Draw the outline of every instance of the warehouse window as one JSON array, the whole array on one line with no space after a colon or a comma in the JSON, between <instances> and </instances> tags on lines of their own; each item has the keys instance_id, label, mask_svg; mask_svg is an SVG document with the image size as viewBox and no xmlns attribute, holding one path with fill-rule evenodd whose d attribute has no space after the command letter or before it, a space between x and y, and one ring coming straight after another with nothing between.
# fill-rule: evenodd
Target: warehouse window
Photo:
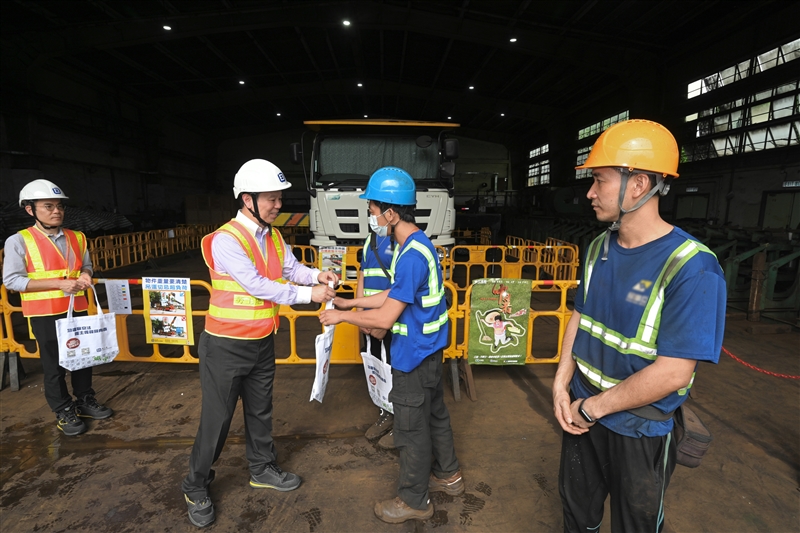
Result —
<instances>
[{"instance_id":1,"label":"warehouse window","mask_svg":"<svg viewBox=\"0 0 800 533\"><path fill-rule=\"evenodd\" d=\"M529 165L528 174L528 179L527 184L529 187L538 185L547 184L550 182L550 169L549 160L546 159Z\"/></svg>"},{"instance_id":2,"label":"warehouse window","mask_svg":"<svg viewBox=\"0 0 800 533\"><path fill-rule=\"evenodd\" d=\"M796 39L781 46L729 67L718 72L689 83L687 89L687 98L690 99L718 88L741 80L787 62L800 58L800 39Z\"/></svg>"},{"instance_id":3,"label":"warehouse window","mask_svg":"<svg viewBox=\"0 0 800 533\"><path fill-rule=\"evenodd\" d=\"M549 144L545 144L534 149L529 152L529 163L527 185L529 187L550 183L550 170L549 159L546 158L549 151Z\"/></svg>"},{"instance_id":4,"label":"warehouse window","mask_svg":"<svg viewBox=\"0 0 800 533\"><path fill-rule=\"evenodd\" d=\"M534 159L542 155L547 153L549 150L549 144L545 144L530 151L529 155L529 159Z\"/></svg>"},{"instance_id":5,"label":"warehouse window","mask_svg":"<svg viewBox=\"0 0 800 533\"><path fill-rule=\"evenodd\" d=\"M765 150L800 144L800 88L797 80L697 112L686 117L686 123L695 122L695 142L688 143L682 147L682 161L687 162Z\"/></svg>"},{"instance_id":6,"label":"warehouse window","mask_svg":"<svg viewBox=\"0 0 800 533\"><path fill-rule=\"evenodd\" d=\"M576 166L583 164L587 159L592 147L588 146L586 147L580 148L577 152ZM582 179L591 177L591 169L576 169L576 179Z\"/></svg>"},{"instance_id":7,"label":"warehouse window","mask_svg":"<svg viewBox=\"0 0 800 533\"><path fill-rule=\"evenodd\" d=\"M601 121L586 127L579 130L578 135L578 140L580 140L600 133L612 125L622 121L628 120L629 116L629 111L627 110L607 118Z\"/></svg>"}]
</instances>

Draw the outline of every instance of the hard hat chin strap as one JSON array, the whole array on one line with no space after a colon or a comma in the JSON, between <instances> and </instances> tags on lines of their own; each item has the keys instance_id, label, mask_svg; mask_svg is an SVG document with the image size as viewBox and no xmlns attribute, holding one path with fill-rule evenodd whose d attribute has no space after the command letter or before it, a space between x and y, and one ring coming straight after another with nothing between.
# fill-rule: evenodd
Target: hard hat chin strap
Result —
<instances>
[{"instance_id":1,"label":"hard hat chin strap","mask_svg":"<svg viewBox=\"0 0 800 533\"><path fill-rule=\"evenodd\" d=\"M245 203L244 205L248 210L254 217L267 231L267 235L271 235L272 228L270 224L263 220L258 212L249 207L248 208ZM258 197L260 193L256 192L250 192L246 194L250 195L254 206L257 207L257 203Z\"/></svg>"},{"instance_id":2,"label":"hard hat chin strap","mask_svg":"<svg viewBox=\"0 0 800 533\"><path fill-rule=\"evenodd\" d=\"M671 184L671 175L665 178L660 175L656 175L656 185L641 199L632 207L627 210L623 208L623 204L628 182L631 175L634 174L635 169L621 168L619 170L621 177L619 200L618 200L620 212L618 219L607 229L605 235L602 260L606 262L608 254L611 232L620 230L621 220L624 215L638 209L657 193L664 197L668 192Z\"/></svg>"},{"instance_id":3,"label":"hard hat chin strap","mask_svg":"<svg viewBox=\"0 0 800 533\"><path fill-rule=\"evenodd\" d=\"M50 226L43 223L38 217L36 213L36 205L34 201L27 205L31 206L32 215L37 223L44 229L49 231L50 230L57 229L61 226Z\"/></svg>"}]
</instances>

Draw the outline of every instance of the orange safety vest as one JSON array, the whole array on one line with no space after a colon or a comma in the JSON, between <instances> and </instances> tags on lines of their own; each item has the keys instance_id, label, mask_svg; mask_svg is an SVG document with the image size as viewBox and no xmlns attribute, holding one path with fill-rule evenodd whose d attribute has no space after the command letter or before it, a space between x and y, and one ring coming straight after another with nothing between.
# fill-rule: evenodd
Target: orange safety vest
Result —
<instances>
[{"instance_id":1,"label":"orange safety vest","mask_svg":"<svg viewBox=\"0 0 800 533\"><path fill-rule=\"evenodd\" d=\"M266 240L266 253L262 253L253 235L239 222L234 219L225 224L215 232L205 236L202 241L202 251L204 260L209 268L212 288L205 324L205 331L216 336L238 339L254 340L266 337L279 329L279 304L257 298L251 295L233 279L230 275L218 272L215 268L211 247L214 236L219 233L225 233L234 237L243 248L261 276L280 283L286 283L282 276L285 245L279 232L273 227L271 232L272 238Z\"/></svg>"},{"instance_id":2,"label":"orange safety vest","mask_svg":"<svg viewBox=\"0 0 800 533\"><path fill-rule=\"evenodd\" d=\"M86 237L83 233L62 228L66 241L67 259L52 240L38 227L34 226L19 232L24 242L26 250L26 267L29 279L36 280L76 279L80 276L87 245ZM70 296L59 289L46 289L20 292L23 313L25 317L48 316L63 314L68 311ZM75 293L74 311L84 311L88 309L85 291Z\"/></svg>"}]
</instances>

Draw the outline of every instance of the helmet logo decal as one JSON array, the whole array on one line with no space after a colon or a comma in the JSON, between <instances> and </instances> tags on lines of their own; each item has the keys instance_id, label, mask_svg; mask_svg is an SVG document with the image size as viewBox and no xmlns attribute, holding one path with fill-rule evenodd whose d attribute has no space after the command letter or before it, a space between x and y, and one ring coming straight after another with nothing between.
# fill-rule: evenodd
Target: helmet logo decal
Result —
<instances>
[{"instance_id":1,"label":"helmet logo decal","mask_svg":"<svg viewBox=\"0 0 800 533\"><path fill-rule=\"evenodd\" d=\"M53 187L52 190L53 193L56 194L63 194L59 187Z\"/></svg>"},{"instance_id":2,"label":"helmet logo decal","mask_svg":"<svg viewBox=\"0 0 800 533\"><path fill-rule=\"evenodd\" d=\"M284 174L282 172L278 172L277 176L279 180L281 183L285 183L286 181Z\"/></svg>"}]
</instances>

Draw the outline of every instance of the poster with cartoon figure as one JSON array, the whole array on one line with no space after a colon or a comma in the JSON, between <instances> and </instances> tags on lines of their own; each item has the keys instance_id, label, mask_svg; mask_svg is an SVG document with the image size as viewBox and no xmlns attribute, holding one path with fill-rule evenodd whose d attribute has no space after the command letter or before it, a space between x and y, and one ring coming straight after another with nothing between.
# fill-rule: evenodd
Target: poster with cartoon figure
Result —
<instances>
[{"instance_id":1,"label":"poster with cartoon figure","mask_svg":"<svg viewBox=\"0 0 800 533\"><path fill-rule=\"evenodd\" d=\"M194 340L191 316L191 301L190 282L189 278L151 278L147 277L142 279L143 295L145 303L144 312L146 339L147 343L156 344L167 344L194 345Z\"/></svg>"},{"instance_id":2,"label":"poster with cartoon figure","mask_svg":"<svg viewBox=\"0 0 800 533\"><path fill-rule=\"evenodd\" d=\"M473 282L471 298L468 360L470 364L503 365L525 365L527 348L528 326L531 286L530 280L510 279L478 279Z\"/></svg>"}]
</instances>

